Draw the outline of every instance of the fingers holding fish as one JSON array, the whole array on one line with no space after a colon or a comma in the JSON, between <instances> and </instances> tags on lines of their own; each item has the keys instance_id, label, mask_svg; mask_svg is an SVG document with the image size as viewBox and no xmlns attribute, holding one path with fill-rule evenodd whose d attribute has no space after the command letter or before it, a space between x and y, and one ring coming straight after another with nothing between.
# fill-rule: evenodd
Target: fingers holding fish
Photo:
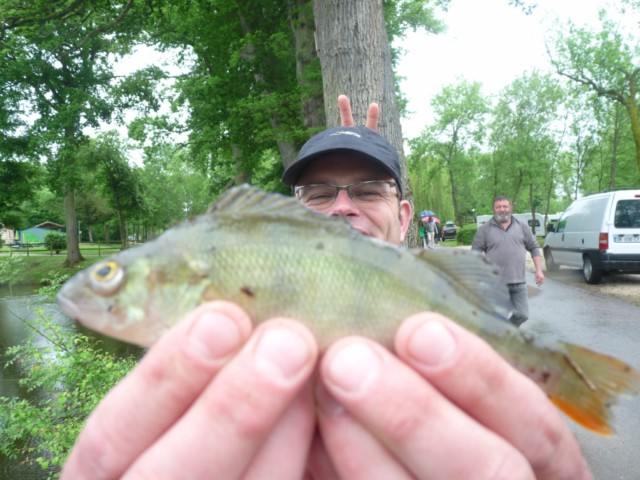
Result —
<instances>
[{"instance_id":1,"label":"fingers holding fish","mask_svg":"<svg viewBox=\"0 0 640 480\"><path fill-rule=\"evenodd\" d=\"M380 479L409 480L415 478L396 458L370 431L345 409L329 392L322 381L316 383L315 395L318 408L318 421L321 437L317 440L316 451L312 451L310 455L316 454L324 464L330 462L332 467L338 472L333 478L364 478L372 480ZM310 468L316 466L319 461L310 461ZM312 478L325 478L325 476L317 475Z\"/></svg>"},{"instance_id":2,"label":"fingers holding fish","mask_svg":"<svg viewBox=\"0 0 640 480\"><path fill-rule=\"evenodd\" d=\"M519 451L498 435L477 422L427 382L418 373L377 343L358 337L348 337L337 342L328 349L321 362L320 370L322 379L328 391L347 414L353 417L370 435L369 443L379 441L381 446L371 447L368 452L360 452L362 461L367 462L384 447L410 474L420 478L445 478L452 479L487 478L535 479L529 463ZM324 431L331 425L326 422L323 426L324 442L331 442L334 437ZM437 360L445 363L455 356L455 349ZM342 409L334 406L333 415L344 415ZM334 447L328 444L327 449L331 455ZM339 458L333 458L338 469Z\"/></svg>"},{"instance_id":3,"label":"fingers holding fish","mask_svg":"<svg viewBox=\"0 0 640 480\"><path fill-rule=\"evenodd\" d=\"M189 314L163 337L145 356L134 370L109 393L92 413L68 458L62 473L62 479L95 479L120 477L133 462L177 421L198 397L232 355L236 353L250 335L252 327L250 319L239 307L227 302L212 302L199 307Z\"/></svg>"},{"instance_id":4,"label":"fingers holding fish","mask_svg":"<svg viewBox=\"0 0 640 480\"><path fill-rule=\"evenodd\" d=\"M274 479L301 478L305 470L309 451L316 423L315 411L311 386L307 383L300 393L293 400L279 419L241 477L244 480L273 478ZM324 480L330 480L325 477L318 477Z\"/></svg>"},{"instance_id":5,"label":"fingers holding fish","mask_svg":"<svg viewBox=\"0 0 640 480\"><path fill-rule=\"evenodd\" d=\"M424 313L409 318L399 329L395 344L396 353L453 403L488 429L504 438L524 455L533 469L538 479L587 479L592 478L576 440L570 430L553 405L535 383L512 367L484 341L443 316L435 313Z\"/></svg>"},{"instance_id":6,"label":"fingers holding fish","mask_svg":"<svg viewBox=\"0 0 640 480\"><path fill-rule=\"evenodd\" d=\"M189 466L188 477L193 478L208 478L222 471L226 479L241 478L247 470L264 471L266 461L276 462L279 468L287 468L281 458L286 444L289 452L294 439L300 452L291 452L303 460L290 463L289 467L299 469L283 477L300 477L312 435L315 419L309 395L300 394L312 372L317 358L317 347L312 334L298 322L274 319L261 324L236 356L227 363L194 403L165 435L152 445L127 472L135 478L184 478L185 464ZM269 452L279 452L273 458L269 458ZM284 425L277 424L282 418Z\"/></svg>"}]
</instances>

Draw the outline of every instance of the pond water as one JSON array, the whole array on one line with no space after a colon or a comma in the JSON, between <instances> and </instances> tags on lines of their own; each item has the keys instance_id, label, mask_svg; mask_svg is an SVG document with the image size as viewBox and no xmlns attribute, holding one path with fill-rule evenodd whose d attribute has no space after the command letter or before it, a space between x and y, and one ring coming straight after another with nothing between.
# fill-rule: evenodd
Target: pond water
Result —
<instances>
[{"instance_id":1,"label":"pond water","mask_svg":"<svg viewBox=\"0 0 640 480\"><path fill-rule=\"evenodd\" d=\"M134 355L142 356L143 350L137 347L104 337L87 330L78 325L61 312L57 305L44 297L37 295L32 287L22 286L13 286L10 292L8 287L0 286L0 395L7 397L17 397L27 399L34 399L37 394L33 392L29 393L19 385L20 372L18 368L5 366L6 359L5 354L7 348L19 344L27 339L30 333L28 321L35 318L35 308L40 308L58 324L82 330L87 335L98 337L103 340L102 347L109 351L123 356ZM29 480L46 478L46 474L39 466L31 467L10 460L0 455L0 480ZM42 343L47 341L42 337Z\"/></svg>"}]
</instances>

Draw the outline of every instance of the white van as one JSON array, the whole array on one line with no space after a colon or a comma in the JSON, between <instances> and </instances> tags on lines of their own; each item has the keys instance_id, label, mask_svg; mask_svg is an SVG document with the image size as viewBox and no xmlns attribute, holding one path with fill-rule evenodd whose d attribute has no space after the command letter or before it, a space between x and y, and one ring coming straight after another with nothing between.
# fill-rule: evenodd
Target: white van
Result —
<instances>
[{"instance_id":1,"label":"white van","mask_svg":"<svg viewBox=\"0 0 640 480\"><path fill-rule=\"evenodd\" d=\"M554 271L561 265L577 267L582 269L585 281L590 284L598 284L603 274L619 272L630 273L640 273L640 189L620 190L590 195L574 201L562 215L553 231L548 234L543 245L543 249L547 270Z\"/></svg>"},{"instance_id":2,"label":"white van","mask_svg":"<svg viewBox=\"0 0 640 480\"><path fill-rule=\"evenodd\" d=\"M516 218L521 222L528 225L531 230L533 230L533 226L535 222L535 233L537 237L545 237L544 216L539 213L535 213L535 221L533 216L530 212L528 213L513 213L512 216ZM490 220L494 215L478 215L476 218L478 227Z\"/></svg>"}]
</instances>

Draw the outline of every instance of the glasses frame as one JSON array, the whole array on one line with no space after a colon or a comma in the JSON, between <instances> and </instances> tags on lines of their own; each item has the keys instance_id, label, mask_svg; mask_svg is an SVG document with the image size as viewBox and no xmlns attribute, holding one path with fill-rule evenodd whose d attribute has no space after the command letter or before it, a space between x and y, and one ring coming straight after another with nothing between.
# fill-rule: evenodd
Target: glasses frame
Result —
<instances>
[{"instance_id":1,"label":"glasses frame","mask_svg":"<svg viewBox=\"0 0 640 480\"><path fill-rule=\"evenodd\" d=\"M322 183L297 186L294 189L294 194L302 204L303 203L299 195L299 191L305 188L312 187L331 187L335 188L335 194L331 202L327 202L327 206L332 205L336 200L341 190L345 190L351 200L356 201L353 196L351 190L352 187L357 186L378 183L387 183L391 188L395 188L398 199L400 199L399 189L396 180L368 180L366 181L361 181L346 185L337 185Z\"/></svg>"}]
</instances>

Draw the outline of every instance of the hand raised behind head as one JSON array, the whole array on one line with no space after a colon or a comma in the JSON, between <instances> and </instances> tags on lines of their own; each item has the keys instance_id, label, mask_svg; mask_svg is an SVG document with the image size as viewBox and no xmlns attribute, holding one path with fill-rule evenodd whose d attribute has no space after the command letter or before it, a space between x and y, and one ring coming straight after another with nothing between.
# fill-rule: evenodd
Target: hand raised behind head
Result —
<instances>
[{"instance_id":1,"label":"hand raised behind head","mask_svg":"<svg viewBox=\"0 0 640 480\"><path fill-rule=\"evenodd\" d=\"M341 94L338 98L338 104L340 113L341 123L342 126L354 126L354 122L350 102L347 96ZM377 103L370 103L367 113L366 127L376 131L377 129L379 118L379 108Z\"/></svg>"}]
</instances>

